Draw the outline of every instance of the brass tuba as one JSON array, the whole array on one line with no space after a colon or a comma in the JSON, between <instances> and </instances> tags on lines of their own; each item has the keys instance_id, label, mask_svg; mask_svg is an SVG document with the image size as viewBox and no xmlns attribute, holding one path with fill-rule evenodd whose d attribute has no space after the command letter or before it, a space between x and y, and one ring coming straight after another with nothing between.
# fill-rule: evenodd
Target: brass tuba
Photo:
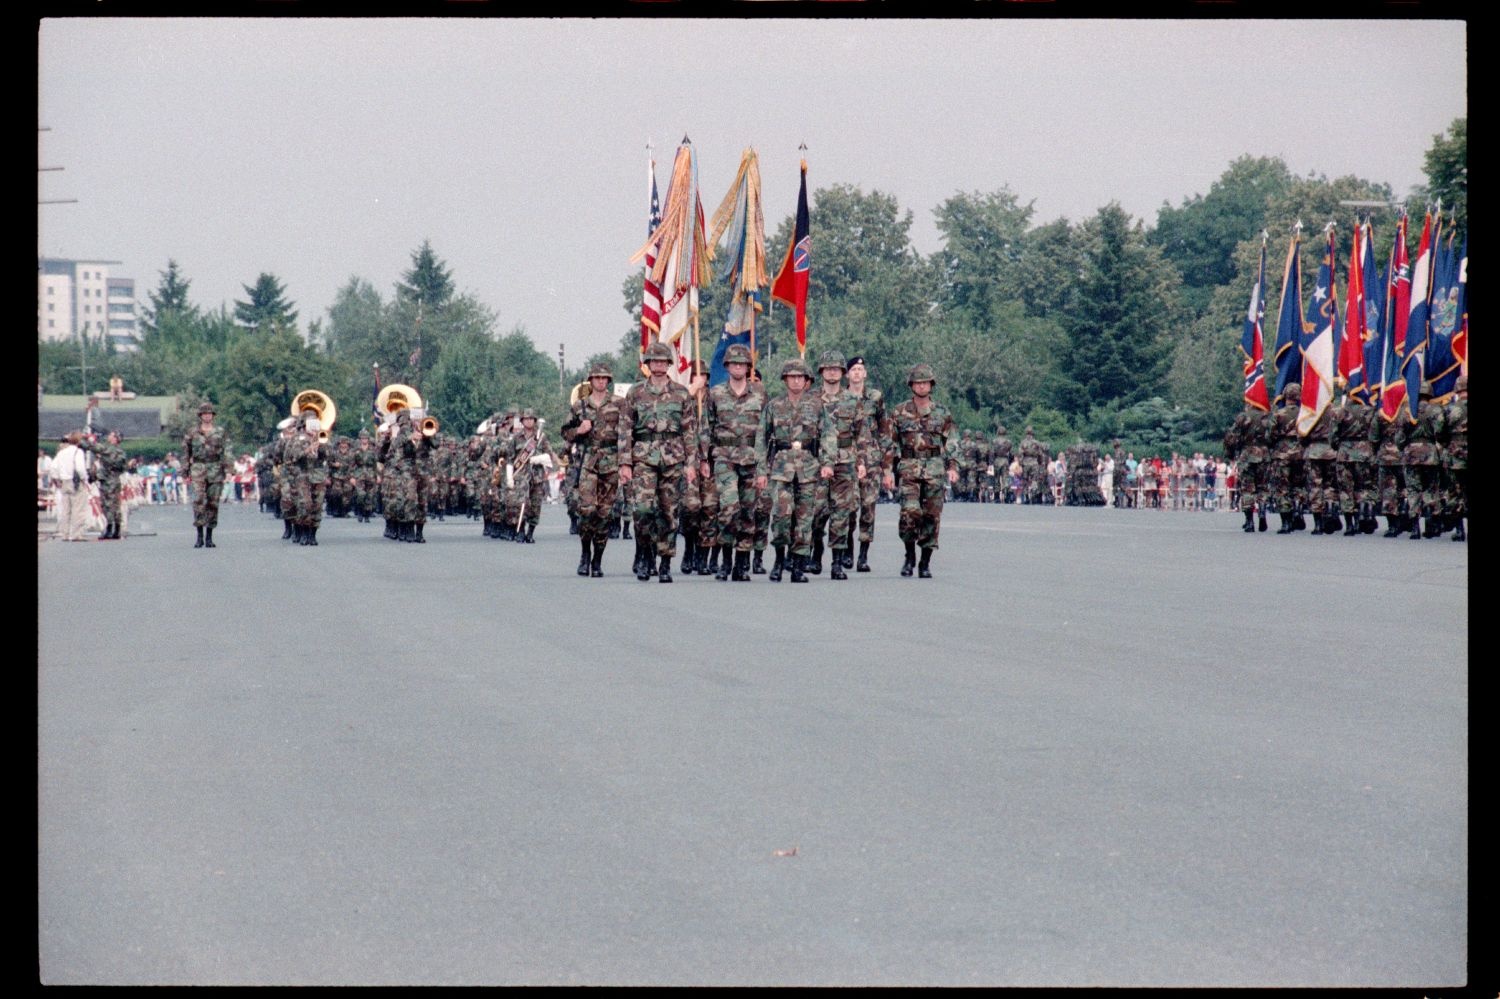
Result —
<instances>
[{"instance_id":1,"label":"brass tuba","mask_svg":"<svg viewBox=\"0 0 1500 999\"><path fill-rule=\"evenodd\" d=\"M291 409L292 417L300 420L304 410L311 408L316 411L321 427L319 434L319 441L324 443L328 441L337 416L336 406L331 397L321 391L309 389L297 393L292 402Z\"/></svg>"},{"instance_id":2,"label":"brass tuba","mask_svg":"<svg viewBox=\"0 0 1500 999\"><path fill-rule=\"evenodd\" d=\"M578 402L582 397L591 393L591 385L590 380L586 378L575 386L571 391L569 397L569 403L570 407Z\"/></svg>"},{"instance_id":3,"label":"brass tuba","mask_svg":"<svg viewBox=\"0 0 1500 999\"><path fill-rule=\"evenodd\" d=\"M414 388L403 384L394 383L381 389L377 396L376 405L382 414L394 414L402 409L411 408L423 408L422 398Z\"/></svg>"}]
</instances>

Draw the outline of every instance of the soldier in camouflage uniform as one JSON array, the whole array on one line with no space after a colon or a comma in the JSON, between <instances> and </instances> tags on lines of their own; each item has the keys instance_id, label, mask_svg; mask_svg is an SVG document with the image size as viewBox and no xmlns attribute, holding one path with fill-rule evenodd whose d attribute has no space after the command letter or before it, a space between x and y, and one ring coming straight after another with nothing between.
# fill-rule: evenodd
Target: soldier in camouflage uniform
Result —
<instances>
[{"instance_id":1,"label":"soldier in camouflage uniform","mask_svg":"<svg viewBox=\"0 0 1500 999\"><path fill-rule=\"evenodd\" d=\"M1298 431L1303 443L1303 466L1310 511L1314 522L1312 535L1330 535L1338 529L1338 497L1336 476L1337 452L1332 439L1333 417L1332 407L1325 406L1304 433L1302 429L1300 417Z\"/></svg>"},{"instance_id":2,"label":"soldier in camouflage uniform","mask_svg":"<svg viewBox=\"0 0 1500 999\"><path fill-rule=\"evenodd\" d=\"M756 485L756 436L767 399L761 387L748 380L752 359L748 346L736 343L726 349L724 364L730 378L709 390L700 433L700 477L709 482L716 494L720 566L716 574L717 581L749 581L755 532L755 512L759 495Z\"/></svg>"},{"instance_id":3,"label":"soldier in camouflage uniform","mask_svg":"<svg viewBox=\"0 0 1500 999\"><path fill-rule=\"evenodd\" d=\"M805 563L811 557L818 485L822 471L817 454L822 442L822 407L815 393L808 391L812 373L799 358L785 362L780 373L788 394L768 401L762 412L755 445L757 459L756 484L758 489L770 489L771 505L770 538L776 554L769 581L779 582L784 568L790 568L792 583L806 582Z\"/></svg>"},{"instance_id":4,"label":"soldier in camouflage uniform","mask_svg":"<svg viewBox=\"0 0 1500 999\"><path fill-rule=\"evenodd\" d=\"M300 426L287 445L285 454L295 506L294 517L294 543L306 546L317 546L316 534L321 521L329 478L329 447L319 439L320 428L316 409L304 410Z\"/></svg>"},{"instance_id":5,"label":"soldier in camouflage uniform","mask_svg":"<svg viewBox=\"0 0 1500 999\"><path fill-rule=\"evenodd\" d=\"M1300 385L1294 383L1286 387L1282 407L1274 415L1272 425L1272 452L1268 478L1268 489L1281 521L1277 534L1287 534L1306 527L1299 510L1299 500L1303 487L1303 444L1297 428L1297 421L1300 405Z\"/></svg>"},{"instance_id":6,"label":"soldier in camouflage uniform","mask_svg":"<svg viewBox=\"0 0 1500 999\"><path fill-rule=\"evenodd\" d=\"M850 541L854 540L853 534L857 525L859 549L855 567L857 572L869 572L868 551L873 539L874 524L881 483L876 470L883 467L885 454L889 447L889 429L883 392L867 384L867 368L863 356L856 356L850 359L847 375L849 391L862 402L862 418L869 435L870 446L861 457L868 473L859 483L859 503L856 517L851 520Z\"/></svg>"},{"instance_id":7,"label":"soldier in camouflage uniform","mask_svg":"<svg viewBox=\"0 0 1500 999\"><path fill-rule=\"evenodd\" d=\"M846 557L851 554L846 546L859 503L859 484L868 474L862 456L871 449L871 439L863 417L864 409L860 399L844 388L842 382L846 366L842 352L830 350L823 353L818 362L818 372L821 382L818 400L823 409L823 425L820 431L820 468L816 510L814 518L812 559L804 568L806 573L820 574L825 536L832 551L831 579L845 580Z\"/></svg>"},{"instance_id":8,"label":"soldier in camouflage uniform","mask_svg":"<svg viewBox=\"0 0 1500 999\"><path fill-rule=\"evenodd\" d=\"M682 574L717 575L719 558L718 497L712 477L702 470L707 461L700 453L701 442L695 439L690 460L698 466L699 473L691 484L684 478L680 483L682 492L679 509L679 522L684 544L684 556L681 568ZM702 412L707 399L710 365L700 358L694 361L689 394L696 414Z\"/></svg>"},{"instance_id":9,"label":"soldier in camouflage uniform","mask_svg":"<svg viewBox=\"0 0 1500 999\"><path fill-rule=\"evenodd\" d=\"M259 509L262 513L275 511L279 506L279 493L274 474L275 463L272 454L272 449L279 438L279 434L273 433L269 442L258 451L254 466L257 479L257 489Z\"/></svg>"},{"instance_id":10,"label":"soldier in camouflage uniform","mask_svg":"<svg viewBox=\"0 0 1500 999\"><path fill-rule=\"evenodd\" d=\"M327 490L327 507L329 516L339 518L346 517L353 506L355 490L355 468L352 441L346 437L340 437L327 460L328 485Z\"/></svg>"},{"instance_id":11,"label":"soldier in camouflage uniform","mask_svg":"<svg viewBox=\"0 0 1500 999\"><path fill-rule=\"evenodd\" d=\"M194 548L215 548L212 535L217 522L218 508L222 487L230 465L228 442L226 433L213 423L216 410L212 403L204 402L198 409L199 423L183 440L183 475L191 481L194 512L194 524L198 534Z\"/></svg>"},{"instance_id":12,"label":"soldier in camouflage uniform","mask_svg":"<svg viewBox=\"0 0 1500 999\"><path fill-rule=\"evenodd\" d=\"M602 556L608 541L614 496L618 489L619 424L621 417L621 402L611 390L613 376L608 364L596 363L589 370L590 391L574 402L560 434L575 450L574 465L577 469L576 491L581 557L577 572L579 576L602 577Z\"/></svg>"},{"instance_id":13,"label":"soldier in camouflage uniform","mask_svg":"<svg viewBox=\"0 0 1500 999\"><path fill-rule=\"evenodd\" d=\"M995 471L997 494L996 502L1010 502L1009 481L1009 467L1014 456L1014 445L1008 436L1007 429L1003 424L998 424L996 434L990 445L990 455Z\"/></svg>"},{"instance_id":14,"label":"soldier in camouflage uniform","mask_svg":"<svg viewBox=\"0 0 1500 999\"><path fill-rule=\"evenodd\" d=\"M1126 505L1125 495L1126 491L1127 466L1126 464L1127 456L1120 440L1114 439L1112 452L1113 464L1111 479L1113 506L1120 509Z\"/></svg>"},{"instance_id":15,"label":"soldier in camouflage uniform","mask_svg":"<svg viewBox=\"0 0 1500 999\"><path fill-rule=\"evenodd\" d=\"M958 476L957 437L951 415L946 408L931 399L936 376L928 364L916 364L909 373L907 381L913 397L890 411L893 447L886 457L884 475L887 487L893 487L898 475L900 480L901 506L899 533L905 549L905 559L900 575L910 577L917 560L916 547L921 547L920 578L931 578L930 563L932 553L938 547L945 483L956 483Z\"/></svg>"},{"instance_id":16,"label":"soldier in camouflage uniform","mask_svg":"<svg viewBox=\"0 0 1500 999\"><path fill-rule=\"evenodd\" d=\"M1430 381L1423 381L1416 422L1411 425L1403 453L1407 507L1411 522L1410 539L1439 537L1444 529L1439 516L1442 509L1440 440L1445 436L1443 407L1432 401L1432 385Z\"/></svg>"},{"instance_id":17,"label":"soldier in camouflage uniform","mask_svg":"<svg viewBox=\"0 0 1500 999\"><path fill-rule=\"evenodd\" d=\"M285 527L281 540L291 539L294 531L295 503L291 482L293 473L288 463L286 450L297 430L298 422L297 417L287 417L278 424L279 435L273 444L271 453L274 461L273 476L277 484L277 500L275 511Z\"/></svg>"},{"instance_id":18,"label":"soldier in camouflage uniform","mask_svg":"<svg viewBox=\"0 0 1500 999\"><path fill-rule=\"evenodd\" d=\"M1388 528L1382 537L1395 538L1404 532L1406 521L1404 497L1404 470L1402 457L1410 426L1404 404L1392 421L1378 413L1372 418L1369 438L1374 449L1377 465L1377 480L1381 513L1387 517Z\"/></svg>"},{"instance_id":19,"label":"soldier in camouflage uniform","mask_svg":"<svg viewBox=\"0 0 1500 999\"><path fill-rule=\"evenodd\" d=\"M534 543L534 531L539 522L540 508L548 495L547 476L556 464L556 455L544 428L533 409L527 408L521 412L522 431L517 437L515 454L511 461L515 494L520 497L513 522L519 525L514 540L520 543Z\"/></svg>"},{"instance_id":20,"label":"soldier in camouflage uniform","mask_svg":"<svg viewBox=\"0 0 1500 999\"><path fill-rule=\"evenodd\" d=\"M1253 534L1257 528L1255 521L1258 508L1258 529L1263 532L1267 530L1266 514L1267 502L1267 466L1269 455L1269 427L1267 422L1269 414L1247 402L1244 408L1236 417L1224 438L1225 460L1238 462L1238 474L1239 504L1245 518L1242 531ZM1123 462L1117 461L1117 469L1123 466Z\"/></svg>"},{"instance_id":21,"label":"soldier in camouflage uniform","mask_svg":"<svg viewBox=\"0 0 1500 999\"><path fill-rule=\"evenodd\" d=\"M368 430L360 429L353 457L355 493L354 502L358 520L363 523L369 523L374 512L376 490L378 474L378 456Z\"/></svg>"},{"instance_id":22,"label":"soldier in camouflage uniform","mask_svg":"<svg viewBox=\"0 0 1500 999\"><path fill-rule=\"evenodd\" d=\"M498 412L489 419L480 459L482 487L480 499L485 536L500 540L507 536L508 526L504 523L505 507L504 501L505 487L504 479L508 473L513 438L508 417Z\"/></svg>"},{"instance_id":23,"label":"soldier in camouflage uniform","mask_svg":"<svg viewBox=\"0 0 1500 999\"><path fill-rule=\"evenodd\" d=\"M1444 488L1444 512L1448 522L1454 530L1453 542L1466 541L1465 519L1467 514L1467 375L1459 375L1455 385L1455 396L1446 407L1443 424Z\"/></svg>"},{"instance_id":24,"label":"soldier in camouflage uniform","mask_svg":"<svg viewBox=\"0 0 1500 999\"><path fill-rule=\"evenodd\" d=\"M121 436L117 430L110 430L102 443L93 435L82 438L77 445L82 449L93 453L102 510L106 523L105 531L98 536L100 540L121 539L121 477L126 468L127 460L124 449L120 446Z\"/></svg>"},{"instance_id":25,"label":"soldier in camouflage uniform","mask_svg":"<svg viewBox=\"0 0 1500 999\"><path fill-rule=\"evenodd\" d=\"M464 466L466 512L469 519L480 519L482 510L481 500L484 492L488 485L488 470L484 468L483 459L488 440L488 435L477 431L467 439L464 449ZM487 517L485 536L489 536ZM489 429L487 424L483 424L485 431Z\"/></svg>"},{"instance_id":26,"label":"soldier in camouflage uniform","mask_svg":"<svg viewBox=\"0 0 1500 999\"><path fill-rule=\"evenodd\" d=\"M1099 487L1098 450L1095 445L1085 442L1081 442L1067 448L1066 473L1067 505L1096 506L1104 505L1103 495Z\"/></svg>"},{"instance_id":27,"label":"soldier in camouflage uniform","mask_svg":"<svg viewBox=\"0 0 1500 999\"><path fill-rule=\"evenodd\" d=\"M1340 511L1345 525L1344 536L1350 536L1361 532L1372 533L1375 525L1374 453L1369 437L1371 420L1375 418L1375 411L1359 397L1346 394L1333 411L1332 445L1337 449L1336 471Z\"/></svg>"},{"instance_id":28,"label":"soldier in camouflage uniform","mask_svg":"<svg viewBox=\"0 0 1500 999\"><path fill-rule=\"evenodd\" d=\"M381 488L382 500L387 527L384 536L392 540L425 544L418 521L420 498L418 479L420 474L419 453L428 445L413 420L410 408L403 408L397 412L379 446L379 456L383 467Z\"/></svg>"},{"instance_id":29,"label":"soldier in camouflage uniform","mask_svg":"<svg viewBox=\"0 0 1500 999\"><path fill-rule=\"evenodd\" d=\"M1033 428L1029 425L1025 430L1020 446L1023 480L1023 504L1040 504L1046 488L1046 471L1048 463L1048 455L1046 447L1035 438Z\"/></svg>"},{"instance_id":30,"label":"soldier in camouflage uniform","mask_svg":"<svg viewBox=\"0 0 1500 999\"><path fill-rule=\"evenodd\" d=\"M697 411L686 388L670 379L667 372L673 358L670 346L659 341L648 346L643 355L651 376L631 387L622 405L618 440L621 481L631 486L640 554L636 576L641 582L651 578L651 563L659 557L658 579L663 583L671 583L671 560L675 555L680 478L697 481Z\"/></svg>"}]
</instances>

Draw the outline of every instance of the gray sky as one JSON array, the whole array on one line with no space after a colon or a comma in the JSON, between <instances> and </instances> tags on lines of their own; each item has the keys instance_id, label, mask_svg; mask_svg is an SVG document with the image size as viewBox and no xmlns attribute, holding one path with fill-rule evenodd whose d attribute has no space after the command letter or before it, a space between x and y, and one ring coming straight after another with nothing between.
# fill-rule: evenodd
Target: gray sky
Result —
<instances>
[{"instance_id":1,"label":"gray sky","mask_svg":"<svg viewBox=\"0 0 1500 999\"><path fill-rule=\"evenodd\" d=\"M1422 181L1422 155L1434 136L1466 112L1466 26L1456 21L872 20L67 19L40 22L39 165L66 168L39 175L40 197L79 200L38 208L41 255L118 260L143 301L172 257L190 280L193 300L210 308L235 301L263 270L280 277L305 324L325 311L351 275L367 279L387 298L416 247L429 238L459 286L497 311L502 333L519 323L550 357L566 342L569 365L616 345L629 326L619 289L646 229L645 143L654 140L663 195L675 145L686 132L698 150L705 208L710 214L731 183L744 146L759 152L769 233L795 208L799 143L807 142L810 188L843 181L892 194L914 214L914 243L926 254L940 245L931 211L952 193L1009 188L1036 207L1035 223L1086 217L1113 199L1151 224L1160 205L1204 192L1237 155L1281 155L1295 174L1358 175L1405 192ZM704 337L714 336L723 317L704 316Z\"/></svg>"}]
</instances>

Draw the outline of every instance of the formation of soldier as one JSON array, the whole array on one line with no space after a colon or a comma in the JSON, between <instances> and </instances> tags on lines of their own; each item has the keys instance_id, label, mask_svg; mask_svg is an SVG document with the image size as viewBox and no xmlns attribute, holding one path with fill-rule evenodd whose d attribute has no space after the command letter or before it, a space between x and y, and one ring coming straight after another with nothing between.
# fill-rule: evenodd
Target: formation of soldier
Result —
<instances>
[{"instance_id":1,"label":"formation of soldier","mask_svg":"<svg viewBox=\"0 0 1500 999\"><path fill-rule=\"evenodd\" d=\"M1436 538L1451 530L1454 542L1467 540L1467 376L1458 377L1454 396L1445 405L1434 402L1431 382L1422 385L1414 422L1405 407L1389 421L1358 397L1346 395L1323 411L1304 432L1298 425L1300 387L1289 385L1278 410L1268 413L1248 403L1224 435L1225 458L1237 461L1242 529L1248 533L1268 530L1267 513L1274 508L1280 520L1278 535L1306 529L1310 517L1314 536L1342 532L1345 536L1375 533L1380 515L1386 518L1384 537Z\"/></svg>"}]
</instances>

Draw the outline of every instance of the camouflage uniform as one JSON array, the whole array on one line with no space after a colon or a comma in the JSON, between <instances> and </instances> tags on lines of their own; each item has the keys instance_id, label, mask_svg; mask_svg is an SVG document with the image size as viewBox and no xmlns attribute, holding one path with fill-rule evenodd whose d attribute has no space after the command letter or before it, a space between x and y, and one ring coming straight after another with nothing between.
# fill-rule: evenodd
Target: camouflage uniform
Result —
<instances>
[{"instance_id":1,"label":"camouflage uniform","mask_svg":"<svg viewBox=\"0 0 1500 999\"><path fill-rule=\"evenodd\" d=\"M221 427L211 426L206 432L200 424L184 437L183 446L184 475L191 481L194 512L194 524L200 534L198 547L215 547L212 538L212 529L217 526L218 506L223 485L230 462L227 435ZM199 414L216 412L211 404L205 403L199 407Z\"/></svg>"},{"instance_id":2,"label":"camouflage uniform","mask_svg":"<svg viewBox=\"0 0 1500 999\"><path fill-rule=\"evenodd\" d=\"M1304 434L1299 430L1304 442L1303 465L1310 511L1314 522L1312 534L1332 534L1337 524L1338 496L1336 478L1336 464L1338 453L1333 444L1333 412L1331 406L1325 406Z\"/></svg>"},{"instance_id":3,"label":"camouflage uniform","mask_svg":"<svg viewBox=\"0 0 1500 999\"><path fill-rule=\"evenodd\" d=\"M748 581L749 561L755 538L755 513L759 497L755 482L757 459L755 440L767 399L762 386L747 381L744 392L737 396L727 380L709 390L700 437L700 453L712 468L712 485L718 502L717 525L722 563L716 578L722 581L732 575L735 581ZM726 352L724 364L752 364L748 348L732 344ZM731 548L733 552L733 568L730 564Z\"/></svg>"},{"instance_id":4,"label":"camouflage uniform","mask_svg":"<svg viewBox=\"0 0 1500 999\"><path fill-rule=\"evenodd\" d=\"M884 397L880 390L866 384L859 396L863 409L862 417L869 434L869 445L861 457L867 471L866 477L859 482L859 502L857 517L859 552L856 564L857 571L869 572L868 550L873 538L874 525L880 490L880 476L877 470L883 468L885 454L889 447L889 427ZM857 359L850 364L860 363Z\"/></svg>"},{"instance_id":5,"label":"camouflage uniform","mask_svg":"<svg viewBox=\"0 0 1500 999\"><path fill-rule=\"evenodd\" d=\"M1066 463L1067 475L1067 505L1100 506L1104 505L1103 495L1099 487L1098 450L1096 446L1088 443L1079 443L1069 447Z\"/></svg>"},{"instance_id":6,"label":"camouflage uniform","mask_svg":"<svg viewBox=\"0 0 1500 999\"><path fill-rule=\"evenodd\" d=\"M1424 383L1416 421L1410 428L1403 454L1407 508L1412 520L1410 538L1438 537L1444 530L1438 516L1442 508L1441 483L1441 456L1440 441L1445 435L1443 407L1430 400L1431 383ZM1424 516L1426 520L1420 533L1417 520Z\"/></svg>"},{"instance_id":7,"label":"camouflage uniform","mask_svg":"<svg viewBox=\"0 0 1500 999\"><path fill-rule=\"evenodd\" d=\"M1404 495L1404 472L1402 456L1409 430L1404 407L1392 421L1379 414L1372 418L1369 438L1374 449L1378 467L1377 480L1381 513L1388 518L1388 528L1383 537L1395 537L1403 531L1405 522Z\"/></svg>"},{"instance_id":8,"label":"camouflage uniform","mask_svg":"<svg viewBox=\"0 0 1500 999\"><path fill-rule=\"evenodd\" d=\"M755 442L757 479L768 481L771 505L770 540L776 551L776 561L770 575L771 581L779 581L784 564L791 568L793 582L804 582L803 566L812 550L817 485L820 469L817 452L822 442L822 406L814 392L808 388L795 400L788 395L769 400L762 411ZM791 375L801 375L811 381L811 373L802 361L794 359L783 364L781 376L784 382Z\"/></svg>"},{"instance_id":9,"label":"camouflage uniform","mask_svg":"<svg viewBox=\"0 0 1500 999\"><path fill-rule=\"evenodd\" d=\"M583 554L578 570L579 575L602 576L602 556L609 538L613 501L618 489L619 428L622 408L621 402L607 386L603 403L595 403L591 392L583 395L572 406L568 417L561 429L561 437L576 449L573 465L577 470L576 490L578 526ZM595 365L590 371L591 378L596 375L613 378L607 365ZM585 433L578 430L584 421L589 421L590 427Z\"/></svg>"},{"instance_id":10,"label":"camouflage uniform","mask_svg":"<svg viewBox=\"0 0 1500 999\"><path fill-rule=\"evenodd\" d=\"M385 536L393 540L418 543L425 543L422 533L426 513L422 508L422 492L421 479L428 442L414 423L409 409L400 409L388 433L383 436L379 449L379 456L383 466L381 492L387 527Z\"/></svg>"},{"instance_id":11,"label":"camouflage uniform","mask_svg":"<svg viewBox=\"0 0 1500 999\"><path fill-rule=\"evenodd\" d=\"M831 478L818 477L817 508L814 517L812 559L805 571L820 574L825 536L833 553L832 579L845 579L845 559L850 553L846 547L860 499L858 470L872 445L871 436L864 420L864 408L859 398L838 384L830 393L826 381L818 385L818 400L823 410L819 452L821 468L829 469ZM817 374L821 380L824 369L838 369L841 378L846 368L843 355L836 351L825 351L819 360Z\"/></svg>"},{"instance_id":12,"label":"camouflage uniform","mask_svg":"<svg viewBox=\"0 0 1500 999\"><path fill-rule=\"evenodd\" d=\"M1048 462L1048 455L1046 447L1034 437L1033 427L1026 427L1020 447L1023 480L1023 503L1032 504L1041 503L1046 487L1046 470Z\"/></svg>"},{"instance_id":13,"label":"camouflage uniform","mask_svg":"<svg viewBox=\"0 0 1500 999\"><path fill-rule=\"evenodd\" d=\"M1014 455L1014 446L1008 436L1004 425L999 425L990 446L990 456L995 472L997 495L996 502L1005 502L1009 500L1009 468Z\"/></svg>"},{"instance_id":14,"label":"camouflage uniform","mask_svg":"<svg viewBox=\"0 0 1500 999\"><path fill-rule=\"evenodd\" d=\"M1239 508L1246 515L1242 530L1248 533L1255 531L1254 514L1259 507L1259 531L1267 530L1265 514L1267 509L1266 474L1269 446L1267 413L1247 403L1243 411L1237 415L1224 437L1224 450L1226 461L1238 461ZM1117 471L1124 463L1117 460Z\"/></svg>"},{"instance_id":15,"label":"camouflage uniform","mask_svg":"<svg viewBox=\"0 0 1500 999\"><path fill-rule=\"evenodd\" d=\"M1467 500L1467 375L1460 375L1456 384L1456 396L1446 407L1443 424L1444 428L1443 446L1444 466L1444 515L1455 531L1452 541L1466 541L1464 520L1468 515Z\"/></svg>"},{"instance_id":16,"label":"camouflage uniform","mask_svg":"<svg viewBox=\"0 0 1500 999\"><path fill-rule=\"evenodd\" d=\"M350 439L343 436L328 456L327 463L328 483L327 490L328 514L334 517L345 517L353 507L356 489L355 482L356 469L355 456Z\"/></svg>"},{"instance_id":17,"label":"camouflage uniform","mask_svg":"<svg viewBox=\"0 0 1500 999\"><path fill-rule=\"evenodd\" d=\"M1332 443L1338 449L1336 470L1340 511L1345 521L1345 536L1352 535L1363 529L1366 534L1372 532L1375 523L1374 452L1369 439L1371 422L1375 417L1375 411L1358 398L1347 396L1333 411Z\"/></svg>"},{"instance_id":18,"label":"camouflage uniform","mask_svg":"<svg viewBox=\"0 0 1500 999\"><path fill-rule=\"evenodd\" d=\"M270 512L279 509L279 486L275 478L275 462L272 456L272 449L278 446L279 435L273 437L271 441L258 452L254 466L257 479L257 491L259 499L260 512Z\"/></svg>"},{"instance_id":19,"label":"camouflage uniform","mask_svg":"<svg viewBox=\"0 0 1500 999\"><path fill-rule=\"evenodd\" d=\"M680 479L679 526L684 544L684 556L681 568L683 574L697 573L701 575L717 573L719 556L718 495L712 475L702 475L702 468L708 459L702 452L701 440L694 439L688 460L699 470L692 483L684 476ZM702 413L707 398L707 381L710 371L708 363L700 359L693 363L693 383L689 390L690 400L696 415Z\"/></svg>"},{"instance_id":20,"label":"camouflage uniform","mask_svg":"<svg viewBox=\"0 0 1500 999\"><path fill-rule=\"evenodd\" d=\"M107 438L103 442L83 437L77 447L93 453L102 509L106 524L104 533L100 535L100 540L119 539L121 524L121 477L126 468L127 460L124 449Z\"/></svg>"},{"instance_id":21,"label":"camouflage uniform","mask_svg":"<svg viewBox=\"0 0 1500 999\"><path fill-rule=\"evenodd\" d=\"M621 408L618 443L620 466L632 469L629 478L638 533L637 538L642 550L642 569L652 556L660 556L659 581L671 582L670 563L675 554L675 537L677 530L677 506L681 491L678 481L687 474L686 463L697 459L696 409L686 388L670 379L658 385L652 377L632 385ZM671 359L671 348L658 342L650 345L644 355L648 365L652 360ZM637 571L637 579L648 580L651 574Z\"/></svg>"},{"instance_id":22,"label":"camouflage uniform","mask_svg":"<svg viewBox=\"0 0 1500 999\"><path fill-rule=\"evenodd\" d=\"M1300 387L1294 384L1287 387L1284 406L1274 414L1272 424L1272 452L1268 478L1268 487L1274 504L1283 522L1277 534L1286 534L1305 526L1298 511L1303 490L1303 444L1297 428L1300 399Z\"/></svg>"},{"instance_id":23,"label":"camouflage uniform","mask_svg":"<svg viewBox=\"0 0 1500 999\"><path fill-rule=\"evenodd\" d=\"M295 539L299 545L317 545L316 532L320 525L329 478L327 445L320 441L317 432L308 430L305 426L297 431L287 444L285 455L291 474L291 486L295 507L294 513Z\"/></svg>"},{"instance_id":24,"label":"camouflage uniform","mask_svg":"<svg viewBox=\"0 0 1500 999\"><path fill-rule=\"evenodd\" d=\"M952 417L946 407L930 400L924 408L915 397L893 408L890 417L894 451L887 455L885 469L899 477L901 501L899 533L906 550L906 560L901 571L902 576L910 576L916 557L914 547L921 547L920 577L929 579L930 554L939 547L940 522L948 473L956 473L958 462L957 438ZM935 376L929 365L917 364L908 374L907 385L930 381L935 388Z\"/></svg>"},{"instance_id":25,"label":"camouflage uniform","mask_svg":"<svg viewBox=\"0 0 1500 999\"><path fill-rule=\"evenodd\" d=\"M375 511L375 501L378 477L378 453L367 431L361 430L353 458L355 493L354 502L359 521L368 523Z\"/></svg>"},{"instance_id":26,"label":"camouflage uniform","mask_svg":"<svg viewBox=\"0 0 1500 999\"><path fill-rule=\"evenodd\" d=\"M511 462L516 495L519 499L515 517L510 521L519 524L524 517L525 530L516 537L517 542L534 543L534 531L539 522L541 505L546 501L548 494L547 480L550 469L556 466L556 454L542 426L530 408L522 412L523 428L517 438L516 450ZM534 460L544 456L551 459L550 463L539 464ZM534 421L530 430L523 425L526 420Z\"/></svg>"}]
</instances>

